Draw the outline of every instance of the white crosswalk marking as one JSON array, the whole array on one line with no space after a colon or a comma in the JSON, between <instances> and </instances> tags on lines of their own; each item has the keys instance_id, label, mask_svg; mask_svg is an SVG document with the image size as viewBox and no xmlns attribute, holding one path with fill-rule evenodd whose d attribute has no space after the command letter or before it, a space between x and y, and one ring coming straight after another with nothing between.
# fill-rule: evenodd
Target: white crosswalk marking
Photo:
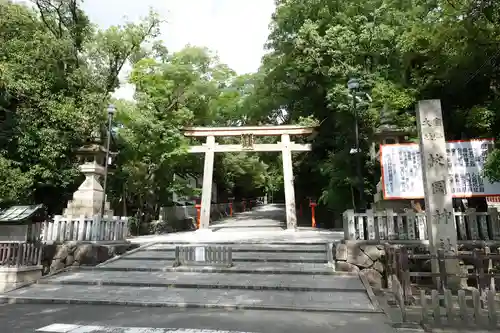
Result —
<instances>
[{"instance_id":1,"label":"white crosswalk marking","mask_svg":"<svg viewBox=\"0 0 500 333\"><path fill-rule=\"evenodd\" d=\"M167 328L139 327L130 327L108 326L80 325L55 323L38 329L36 332L59 333L91 333L95 332L102 333L106 332L113 333L250 333L252 332L229 331L220 330L198 329Z\"/></svg>"}]
</instances>

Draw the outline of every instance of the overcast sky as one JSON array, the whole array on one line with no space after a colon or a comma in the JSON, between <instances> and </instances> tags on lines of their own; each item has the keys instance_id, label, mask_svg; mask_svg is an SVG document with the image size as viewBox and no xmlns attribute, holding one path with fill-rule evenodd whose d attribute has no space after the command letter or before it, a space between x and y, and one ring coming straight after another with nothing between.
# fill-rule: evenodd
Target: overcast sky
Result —
<instances>
[{"instance_id":1,"label":"overcast sky","mask_svg":"<svg viewBox=\"0 0 500 333\"><path fill-rule=\"evenodd\" d=\"M239 74L257 71L264 51L263 46L269 33L268 27L274 8L274 0L84 0L84 7L91 20L103 28L122 23L127 20L136 21L147 14L151 6L168 22L161 27L162 34L161 38L170 51L178 51L187 44L199 46L205 46L218 53L222 62L227 64ZM129 87L123 87L116 93L117 97L130 98L133 90Z\"/></svg>"}]
</instances>

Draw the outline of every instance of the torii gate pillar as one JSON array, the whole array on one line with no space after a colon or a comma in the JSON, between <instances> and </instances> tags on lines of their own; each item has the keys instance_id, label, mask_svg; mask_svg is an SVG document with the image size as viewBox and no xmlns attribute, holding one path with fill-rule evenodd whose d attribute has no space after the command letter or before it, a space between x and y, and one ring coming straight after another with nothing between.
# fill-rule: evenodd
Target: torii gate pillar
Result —
<instances>
[{"instance_id":1,"label":"torii gate pillar","mask_svg":"<svg viewBox=\"0 0 500 333\"><path fill-rule=\"evenodd\" d=\"M208 229L209 227L210 216L211 208L212 184L213 180L213 176L215 145L215 136L207 136L206 143L206 149L204 163L204 168L202 193L201 206L200 225L199 229Z\"/></svg>"},{"instance_id":2,"label":"torii gate pillar","mask_svg":"<svg viewBox=\"0 0 500 333\"><path fill-rule=\"evenodd\" d=\"M291 146L290 135L284 133L281 137L282 153L283 167L284 189L285 194L286 214L287 229L292 230L296 229L297 225L296 209L295 205L294 186L293 166L292 161Z\"/></svg>"}]
</instances>

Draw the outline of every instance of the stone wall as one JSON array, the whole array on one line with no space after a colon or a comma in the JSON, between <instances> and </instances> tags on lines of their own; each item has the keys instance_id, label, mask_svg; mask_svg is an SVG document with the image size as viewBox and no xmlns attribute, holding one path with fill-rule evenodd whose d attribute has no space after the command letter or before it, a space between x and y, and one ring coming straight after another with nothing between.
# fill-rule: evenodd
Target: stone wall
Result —
<instances>
[{"instance_id":1,"label":"stone wall","mask_svg":"<svg viewBox=\"0 0 500 333\"><path fill-rule=\"evenodd\" d=\"M363 272L374 289L381 289L383 286L384 273L385 267L385 253L383 245L373 245L359 244L354 242L352 243L341 243L336 245L333 250L336 271L343 272Z\"/></svg>"},{"instance_id":2,"label":"stone wall","mask_svg":"<svg viewBox=\"0 0 500 333\"><path fill-rule=\"evenodd\" d=\"M105 245L87 242L70 241L63 244L48 244L44 245L42 262L43 268L43 275L55 272L70 266L76 267L81 266L95 266L115 256L120 255L139 246L138 245L129 243L119 244Z\"/></svg>"}]
</instances>

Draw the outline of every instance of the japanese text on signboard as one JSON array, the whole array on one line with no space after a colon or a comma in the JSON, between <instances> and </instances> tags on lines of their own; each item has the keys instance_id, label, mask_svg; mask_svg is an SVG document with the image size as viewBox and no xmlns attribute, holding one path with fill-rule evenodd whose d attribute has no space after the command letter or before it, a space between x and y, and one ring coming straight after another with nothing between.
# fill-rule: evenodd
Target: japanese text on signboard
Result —
<instances>
[{"instance_id":1,"label":"japanese text on signboard","mask_svg":"<svg viewBox=\"0 0 500 333\"><path fill-rule=\"evenodd\" d=\"M472 141L447 142L446 152L448 156L428 156L428 164L447 164L449 170L447 179L452 196L461 197L500 195L500 183L492 183L483 177L483 169L488 154L493 148L493 140L476 140ZM383 176L384 199L399 199L422 198L424 194L422 178L422 169L420 153L418 144L406 144L402 145L381 145L381 160ZM446 191L445 183L433 184L433 191Z\"/></svg>"}]
</instances>

